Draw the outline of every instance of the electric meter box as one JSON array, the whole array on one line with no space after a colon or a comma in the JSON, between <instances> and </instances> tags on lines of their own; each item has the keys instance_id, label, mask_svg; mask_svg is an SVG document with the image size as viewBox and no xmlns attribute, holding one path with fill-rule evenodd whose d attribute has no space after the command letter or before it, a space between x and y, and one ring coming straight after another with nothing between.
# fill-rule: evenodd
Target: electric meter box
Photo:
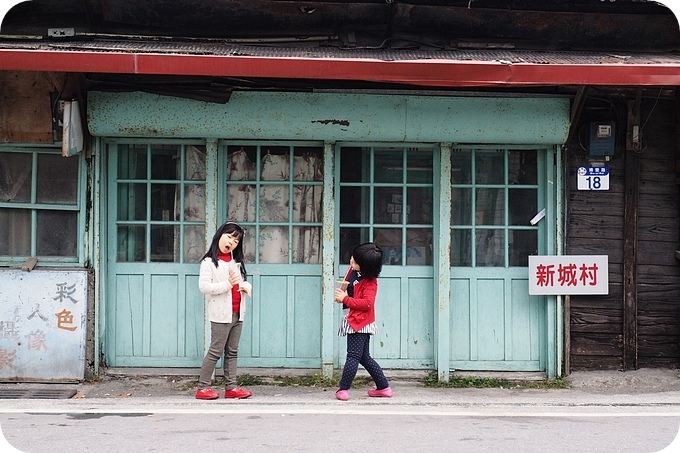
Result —
<instances>
[{"instance_id":1,"label":"electric meter box","mask_svg":"<svg viewBox=\"0 0 680 453\"><path fill-rule=\"evenodd\" d=\"M592 122L590 125L590 130L588 146L588 157L595 159L603 159L608 160L614 156L615 146L615 122Z\"/></svg>"}]
</instances>

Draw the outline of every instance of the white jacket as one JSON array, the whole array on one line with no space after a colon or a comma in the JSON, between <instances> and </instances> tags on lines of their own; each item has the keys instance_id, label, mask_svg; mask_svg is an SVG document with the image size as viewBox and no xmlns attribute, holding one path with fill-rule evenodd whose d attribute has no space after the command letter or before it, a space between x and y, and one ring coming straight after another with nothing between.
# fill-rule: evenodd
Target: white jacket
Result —
<instances>
[{"instance_id":1,"label":"white jacket","mask_svg":"<svg viewBox=\"0 0 680 453\"><path fill-rule=\"evenodd\" d=\"M231 323L232 319L232 297L231 290L232 286L229 281L229 264L219 259L217 268L210 257L203 259L200 265L199 281L198 282L200 292L204 294L208 304L209 319L211 322L224 323ZM239 320L243 322L246 311L246 294L252 294L252 286L249 282L245 281L238 286L246 292L241 292L242 296L240 307Z\"/></svg>"}]
</instances>

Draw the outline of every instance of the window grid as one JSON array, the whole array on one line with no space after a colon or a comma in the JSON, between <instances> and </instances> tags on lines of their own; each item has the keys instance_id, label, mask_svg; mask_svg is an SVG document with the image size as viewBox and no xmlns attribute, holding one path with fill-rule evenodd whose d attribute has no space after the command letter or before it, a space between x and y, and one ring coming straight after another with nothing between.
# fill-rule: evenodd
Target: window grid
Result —
<instances>
[{"instance_id":1,"label":"window grid","mask_svg":"<svg viewBox=\"0 0 680 453\"><path fill-rule=\"evenodd\" d=\"M237 144L232 142L227 144L226 181L227 219L238 222L247 230L244 245L245 261L258 264L319 264L321 260L322 197L323 185L323 147L308 143L300 144L285 143Z\"/></svg>"},{"instance_id":2,"label":"window grid","mask_svg":"<svg viewBox=\"0 0 680 453\"><path fill-rule=\"evenodd\" d=\"M433 225L433 149L429 147L383 147L368 146L359 148L347 147L340 149L339 158L340 238L340 262L346 262L352 247L362 242L373 241L384 249L384 264L399 265L432 265L431 249ZM344 218L343 211L357 203L364 206L358 218ZM356 170L361 176L357 182L344 166L358 166ZM418 211L423 217L418 219L411 213L411 206L415 211L422 210L430 213Z\"/></svg>"},{"instance_id":3,"label":"window grid","mask_svg":"<svg viewBox=\"0 0 680 453\"><path fill-rule=\"evenodd\" d=\"M471 220L467 223L455 223L455 212L466 209L461 205L457 205L452 196L452 221L451 262L453 267L460 266L489 266L490 264L481 262L478 255L481 246L480 239L484 232L491 235L494 230L502 230L502 244L500 244L502 255L502 263L497 263L491 267L509 267L518 263L511 263L511 236L517 232L528 231L537 234L539 227L529 224L530 216L524 224L514 224L509 220L513 208L510 203L510 196L511 190L528 189L536 193L539 187L537 181L531 184L513 182L509 180L510 154L513 150L507 149L456 149L453 156L469 153L469 165L471 180L465 183L452 183L452 193L463 190L469 190L470 194L469 212L466 216ZM502 184L478 182L479 171L484 171L478 168L478 158L482 153L502 153L503 159L503 179ZM503 223L493 223L479 222L480 211L485 209L484 200L480 199L480 192L487 189L494 190L502 193L503 201ZM465 249L465 237L469 242L469 248ZM526 150L525 152L537 152L534 150ZM456 250L456 246L464 250ZM451 165L454 171L455 164ZM460 238L457 242L456 237Z\"/></svg>"},{"instance_id":4,"label":"window grid","mask_svg":"<svg viewBox=\"0 0 680 453\"><path fill-rule=\"evenodd\" d=\"M0 261L10 263L23 262L27 257L35 256L39 258L39 262L54 264L65 263L69 264L83 262L81 241L84 219L82 190L85 178L81 155L63 158L59 150L52 148L0 148L0 220L0 245ZM23 186L27 186L30 193L27 200L16 199ZM22 156L27 156L31 163L22 171L17 165ZM28 211L28 223L24 225L16 224L21 221L17 216L22 211ZM40 171L55 171L46 178ZM40 189L43 200L38 202L38 194ZM28 244L26 248L16 244ZM61 228L54 227L61 224Z\"/></svg>"},{"instance_id":5,"label":"window grid","mask_svg":"<svg viewBox=\"0 0 680 453\"><path fill-rule=\"evenodd\" d=\"M169 144L119 144L118 165L119 170L135 171L139 167L131 162L135 153L144 153L143 172L127 177L121 177L119 173L116 180L119 204L116 225L118 239L116 252L119 262L173 262L178 263L197 262L204 253L205 221L205 160L194 165L199 174L198 178L187 176L187 153L191 152L195 155L205 155L205 147L201 145ZM143 216L136 218L135 209L139 207L137 198L142 197L128 188L133 185L144 188ZM159 170L164 171L174 169L176 177L160 177L152 173ZM159 214L154 212L154 203L163 204L169 208L170 201L174 209L162 209ZM198 199L188 207L186 201L188 195L194 195ZM168 162L154 162L154 158L164 159ZM126 206L128 211L121 210L121 205ZM188 186L194 190L188 194ZM127 204L127 197L133 202Z\"/></svg>"}]
</instances>

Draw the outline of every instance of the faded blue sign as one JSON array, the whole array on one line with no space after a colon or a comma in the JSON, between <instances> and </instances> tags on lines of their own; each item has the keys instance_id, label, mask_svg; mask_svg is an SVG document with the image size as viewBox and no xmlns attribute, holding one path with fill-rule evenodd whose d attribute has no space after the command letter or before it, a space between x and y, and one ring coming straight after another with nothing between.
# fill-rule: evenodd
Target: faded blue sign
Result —
<instances>
[{"instance_id":1,"label":"faded blue sign","mask_svg":"<svg viewBox=\"0 0 680 453\"><path fill-rule=\"evenodd\" d=\"M43 381L80 380L84 378L87 307L87 273L83 271L59 271L37 270L30 272L18 270L0 271L0 381Z\"/></svg>"}]
</instances>

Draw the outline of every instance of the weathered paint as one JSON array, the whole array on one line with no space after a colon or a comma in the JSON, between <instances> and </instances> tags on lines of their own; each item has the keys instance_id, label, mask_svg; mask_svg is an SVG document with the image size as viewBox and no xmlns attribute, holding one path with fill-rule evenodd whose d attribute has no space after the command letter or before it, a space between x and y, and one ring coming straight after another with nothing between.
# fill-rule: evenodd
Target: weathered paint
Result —
<instances>
[{"instance_id":1,"label":"weathered paint","mask_svg":"<svg viewBox=\"0 0 680 453\"><path fill-rule=\"evenodd\" d=\"M553 174L554 180L554 186L553 193L554 197L553 210L555 220L555 224L551 231L555 231L554 249L549 252L559 255L563 254L564 240L564 208L563 197L559 195L564 193L564 171L557 171ZM565 323L565 316L563 296L556 296L557 311L556 328L557 332L556 341L556 353L555 376L561 376L568 370L564 367L565 359L565 346L566 342L565 333L566 328ZM555 146L555 162L561 163L563 158L561 146Z\"/></svg>"},{"instance_id":2,"label":"weathered paint","mask_svg":"<svg viewBox=\"0 0 680 453\"><path fill-rule=\"evenodd\" d=\"M549 152L545 167L545 173L547 180L546 196L548 201L546 205L547 226L546 230L547 248L546 253L553 255L559 255L563 254L561 237L563 212L562 208L562 185L563 171L559 171L555 164L562 162L561 147L555 146ZM546 297L548 322L547 351L546 357L547 361L546 368L547 378L553 379L561 375L563 358L564 338L562 302L561 297Z\"/></svg>"},{"instance_id":3,"label":"weathered paint","mask_svg":"<svg viewBox=\"0 0 680 453\"><path fill-rule=\"evenodd\" d=\"M438 250L434 267L439 272L435 272L435 293L437 297L437 318L436 323L437 329L435 337L437 338L437 374L440 381L445 382L449 381L450 368L448 359L451 355L450 347L451 333L449 328L451 312L451 301L449 295L451 290L450 271L451 236L450 232L451 218L451 159L452 147L450 143L446 143L441 146L439 159L440 165L438 193L440 194L439 203L439 214L438 237L435 250Z\"/></svg>"},{"instance_id":4,"label":"weathered paint","mask_svg":"<svg viewBox=\"0 0 680 453\"><path fill-rule=\"evenodd\" d=\"M205 214L206 218L205 241L205 245L204 249L207 250L213 236L219 227L217 219L218 207L218 190L219 186L218 171L218 141L214 139L208 139L206 142L206 172L205 197L206 201ZM203 312L205 329L204 344L204 350L208 351L210 340L210 324L207 307L207 303L204 303L204 308Z\"/></svg>"},{"instance_id":5,"label":"weathered paint","mask_svg":"<svg viewBox=\"0 0 680 453\"><path fill-rule=\"evenodd\" d=\"M291 274L289 267L271 265L262 274L257 267L250 268L254 285L253 306L244 328L240 349L242 354L241 366L262 366L315 368L321 366L324 376L329 376L345 357L334 330L338 305L331 300L338 265L335 261L335 227L336 210L323 209L322 266L297 265L299 270ZM460 279L447 281L450 251L450 196L449 165L453 144L446 143L435 159L435 188L442 200L437 201L437 261L433 267L389 267L381 276L379 299L381 328L372 345L384 368L436 369L442 379L460 362L451 354L460 333L451 329L450 319L455 315L451 300L441 300L460 289ZM545 359L547 351L554 353L556 329L546 325L546 311L535 304L522 322L539 322L540 333L529 338L539 346L530 345L532 354L527 360L514 360L510 340L529 341L517 329L503 333L496 342L474 345L475 360L482 356L485 369L542 369L556 365L556 358ZM398 125L380 125L376 119L368 123L378 137L424 137L433 132L426 129L448 126L432 116L446 114L453 104L437 98L432 104L399 97L386 104L401 109L399 113L387 112L387 118L400 118ZM145 120L153 107L157 105L165 111L153 121L168 121L154 125L156 132L168 129L168 123L177 130L185 128L179 121L186 106L191 116L200 110L213 131L217 127L213 105L193 101L179 100L172 102L150 95L141 95L144 108L133 110L118 109L113 99L107 99L106 107L117 115L134 113L127 125L132 128L139 127L134 118ZM467 109L474 113L481 108L485 123L494 120L487 110L497 112L509 136L516 133L512 123L515 116L525 113L538 104L516 102L517 99L488 99L478 104L467 99L454 99L467 107L456 114L459 119ZM223 206L219 201L218 143L214 136L207 139L207 182L208 187L206 243L211 239ZM337 97L289 97L282 93L277 103L288 99L298 114L292 114L293 121L286 121L275 104L276 119L270 126L286 137L291 135L302 141L318 137L283 131L275 122L281 121L288 125L299 120L301 108L315 103L316 118L329 118L331 99L359 99L355 96ZM324 144L324 207L334 206L335 170L333 162L336 157L334 141L328 139ZM527 277L513 274L506 281L490 276L497 294L523 291L515 282ZM497 315L490 321L492 328L512 322L507 317L513 307L506 304L501 310L501 305L483 305L481 309L492 308ZM555 104L547 103L546 108L554 108L551 118L558 124L568 116L568 106L558 99ZM380 117L380 106L367 106L372 98L380 104L382 97L364 96L360 115ZM313 124L317 127L343 128L346 123L321 121ZM415 126L414 116L435 121L435 126ZM161 365L160 359L144 359L150 366ZM485 124L477 127L477 133L491 133ZM269 288L281 288L281 293L263 294ZM229 118L229 123L243 120L233 109L234 118ZM194 283L189 282L192 296L197 299ZM303 318L298 307L309 307ZM320 319L321 323L306 324L309 319ZM500 356L504 353L508 360L489 360ZM355 123L352 116L347 123L351 129ZM304 329L305 337L298 337L299 329ZM267 133L261 123L257 132ZM350 110L342 103L339 108L346 112ZM542 116L531 119L535 123L541 122ZM255 105L264 104L264 98L259 98ZM473 323L481 321L471 314ZM163 102L154 105L154 98ZM268 329L261 329L264 320ZM551 100L535 99L539 103ZM478 141L492 140L476 137ZM304 134L313 134L309 128Z\"/></svg>"},{"instance_id":6,"label":"weathered paint","mask_svg":"<svg viewBox=\"0 0 680 453\"><path fill-rule=\"evenodd\" d=\"M9 269L0 271L0 321L3 326L0 341L0 381L24 381L29 380L52 381L71 381L84 379L86 333L88 305L88 273L82 270L34 270L30 272Z\"/></svg>"},{"instance_id":7,"label":"weathered paint","mask_svg":"<svg viewBox=\"0 0 680 453\"><path fill-rule=\"evenodd\" d=\"M312 137L316 140L337 141L449 142L456 143L490 143L552 145L565 142L569 128L569 100L565 98L490 98L303 93L263 93L241 92L234 93L229 103L223 105L142 93L116 93L90 92L88 100L89 129L92 136L190 138L197 137L272 140L300 140Z\"/></svg>"},{"instance_id":8,"label":"weathered paint","mask_svg":"<svg viewBox=\"0 0 680 453\"><path fill-rule=\"evenodd\" d=\"M335 263L335 248L336 244L335 231L335 210L327 207L335 205L334 189L335 175L334 144L324 143L324 175L328 176L324 178L323 203L324 208L322 214L322 321L322 340L321 347L322 375L329 380L332 376L335 365L334 342L334 323L335 305L334 301Z\"/></svg>"}]
</instances>

